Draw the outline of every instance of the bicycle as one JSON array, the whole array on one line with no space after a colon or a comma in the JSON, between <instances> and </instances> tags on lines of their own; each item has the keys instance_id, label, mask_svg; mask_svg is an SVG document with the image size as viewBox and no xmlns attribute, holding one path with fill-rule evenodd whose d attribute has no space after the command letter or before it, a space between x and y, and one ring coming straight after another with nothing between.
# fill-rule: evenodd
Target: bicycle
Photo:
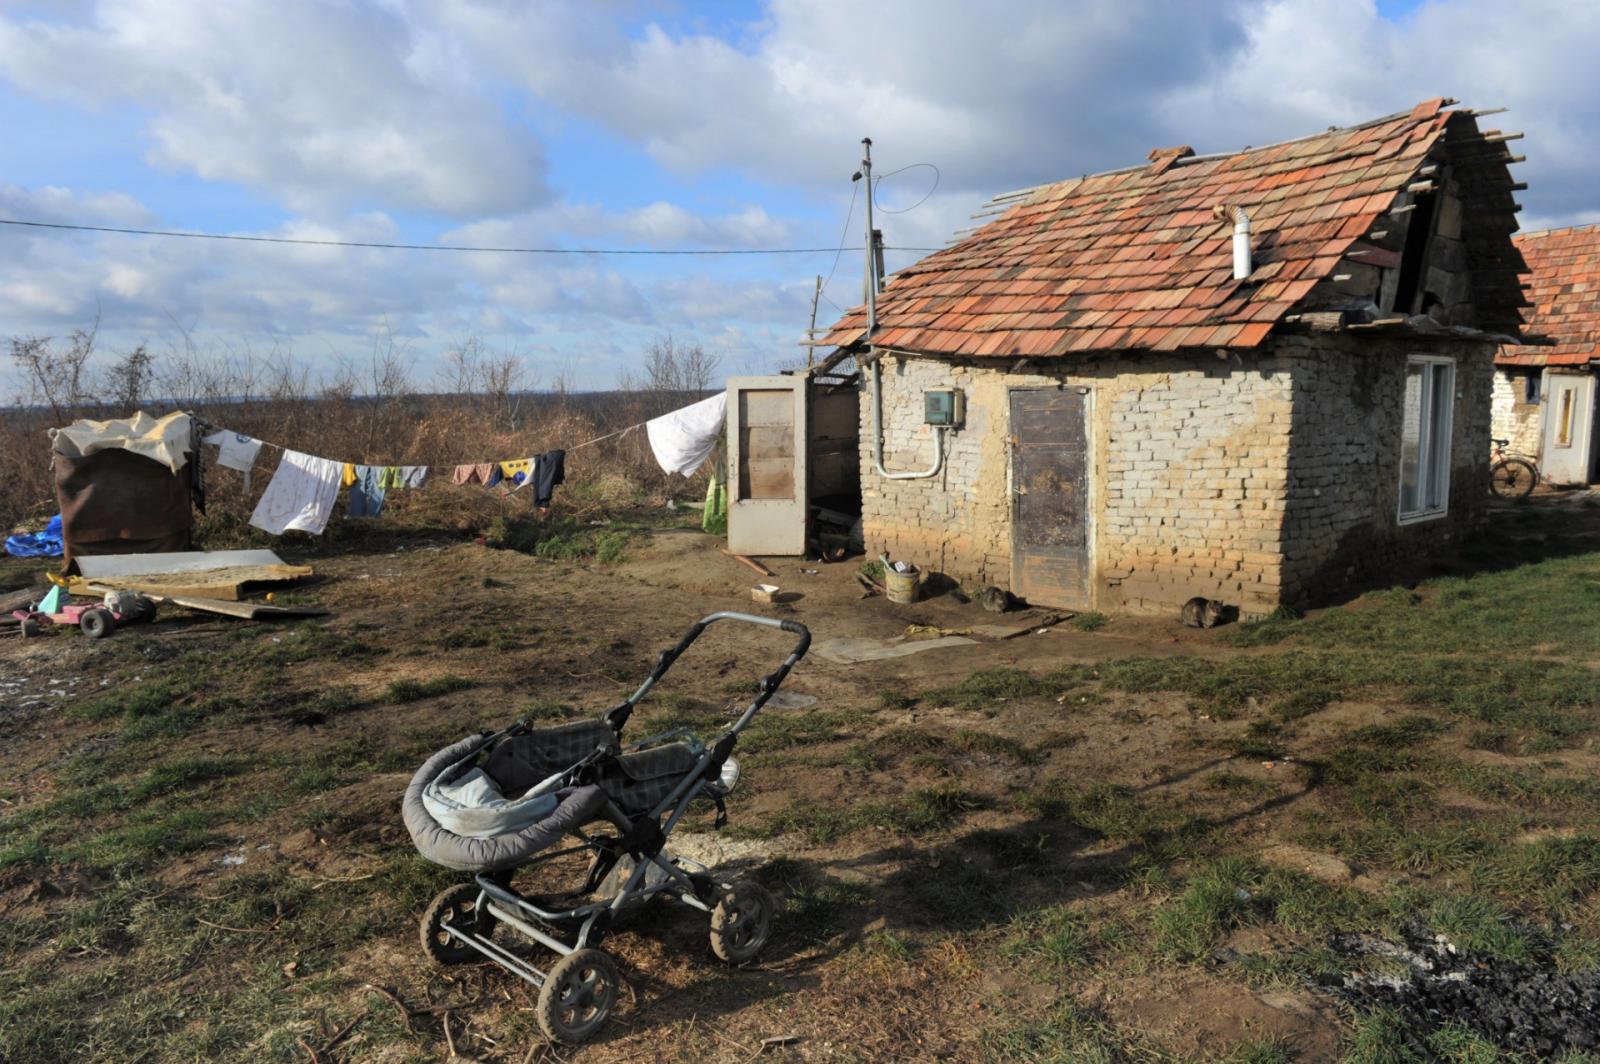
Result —
<instances>
[{"instance_id":1,"label":"bicycle","mask_svg":"<svg viewBox=\"0 0 1600 1064\"><path fill-rule=\"evenodd\" d=\"M1524 499L1530 494L1541 478L1536 462L1532 457L1504 450L1510 441L1506 439L1493 439L1490 491L1498 497L1513 500Z\"/></svg>"}]
</instances>

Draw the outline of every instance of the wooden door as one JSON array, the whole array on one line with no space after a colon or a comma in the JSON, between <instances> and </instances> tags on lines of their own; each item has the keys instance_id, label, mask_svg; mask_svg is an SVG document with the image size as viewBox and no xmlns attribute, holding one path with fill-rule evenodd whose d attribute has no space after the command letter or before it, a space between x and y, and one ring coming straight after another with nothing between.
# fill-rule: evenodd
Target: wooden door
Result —
<instances>
[{"instance_id":1,"label":"wooden door","mask_svg":"<svg viewBox=\"0 0 1600 1064\"><path fill-rule=\"evenodd\" d=\"M1088 508L1088 467L1085 393L1073 388L1014 390L1010 393L1012 520L1012 592L1036 605L1078 608L1089 607Z\"/></svg>"},{"instance_id":2,"label":"wooden door","mask_svg":"<svg viewBox=\"0 0 1600 1064\"><path fill-rule=\"evenodd\" d=\"M803 555L806 547L807 508L806 390L804 377L795 376L731 378L728 383L729 505L728 531L730 551L746 555Z\"/></svg>"},{"instance_id":3,"label":"wooden door","mask_svg":"<svg viewBox=\"0 0 1600 1064\"><path fill-rule=\"evenodd\" d=\"M1543 446L1541 450L1542 473L1555 483L1562 485L1589 484L1592 428L1595 414L1594 379L1590 374L1549 374L1547 380Z\"/></svg>"}]
</instances>

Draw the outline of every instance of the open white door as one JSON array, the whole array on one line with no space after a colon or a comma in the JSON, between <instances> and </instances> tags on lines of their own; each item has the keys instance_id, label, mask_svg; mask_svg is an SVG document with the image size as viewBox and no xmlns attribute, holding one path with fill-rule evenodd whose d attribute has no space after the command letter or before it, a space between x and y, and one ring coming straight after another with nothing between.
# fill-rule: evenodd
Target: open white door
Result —
<instances>
[{"instance_id":1,"label":"open white door","mask_svg":"<svg viewBox=\"0 0 1600 1064\"><path fill-rule=\"evenodd\" d=\"M1547 375L1541 472L1554 483L1560 485L1580 485L1589 483L1591 474L1591 439L1595 413L1594 377L1589 374L1552 374Z\"/></svg>"},{"instance_id":2,"label":"open white door","mask_svg":"<svg viewBox=\"0 0 1600 1064\"><path fill-rule=\"evenodd\" d=\"M806 548L807 513L806 379L800 376L731 377L728 382L727 425L729 468L728 548L735 554L803 556Z\"/></svg>"}]
</instances>

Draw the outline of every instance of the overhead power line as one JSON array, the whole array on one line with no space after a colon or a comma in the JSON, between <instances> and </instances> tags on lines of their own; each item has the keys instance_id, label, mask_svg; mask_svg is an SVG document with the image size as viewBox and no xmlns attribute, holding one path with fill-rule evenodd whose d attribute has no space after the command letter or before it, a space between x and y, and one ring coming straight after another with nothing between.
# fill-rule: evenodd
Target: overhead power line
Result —
<instances>
[{"instance_id":1,"label":"overhead power line","mask_svg":"<svg viewBox=\"0 0 1600 1064\"><path fill-rule=\"evenodd\" d=\"M840 254L843 250L860 251L859 247L695 249L565 248L551 247L504 247L356 241L145 229L47 222L0 218L0 225L46 229L163 237L276 244L402 250L551 255L662 256L794 255L811 254ZM929 252L943 249L916 247L895 247L888 250Z\"/></svg>"}]
</instances>

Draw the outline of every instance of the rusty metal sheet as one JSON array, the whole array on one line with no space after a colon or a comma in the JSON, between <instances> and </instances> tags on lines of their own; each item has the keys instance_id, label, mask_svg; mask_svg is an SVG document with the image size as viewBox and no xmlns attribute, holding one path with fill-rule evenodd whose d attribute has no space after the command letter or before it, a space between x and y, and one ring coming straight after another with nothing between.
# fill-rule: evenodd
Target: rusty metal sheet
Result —
<instances>
[{"instance_id":1,"label":"rusty metal sheet","mask_svg":"<svg viewBox=\"0 0 1600 1064\"><path fill-rule=\"evenodd\" d=\"M1082 608L1088 606L1087 434L1085 420L1085 395L1075 390L1041 389L1010 392L1013 511L1012 592L1036 605Z\"/></svg>"}]
</instances>

